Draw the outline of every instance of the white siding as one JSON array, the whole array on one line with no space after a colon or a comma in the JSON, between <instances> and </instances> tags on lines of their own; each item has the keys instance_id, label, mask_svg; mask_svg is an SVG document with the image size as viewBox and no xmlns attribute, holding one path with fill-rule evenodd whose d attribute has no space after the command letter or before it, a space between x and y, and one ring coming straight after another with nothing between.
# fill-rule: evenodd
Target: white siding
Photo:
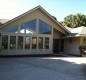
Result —
<instances>
[{"instance_id":1,"label":"white siding","mask_svg":"<svg viewBox=\"0 0 86 80\"><path fill-rule=\"evenodd\" d=\"M80 55L79 48L80 42L80 38L76 37L78 38L69 38L64 40L64 52L68 54ZM72 39L72 41L69 40Z\"/></svg>"}]
</instances>

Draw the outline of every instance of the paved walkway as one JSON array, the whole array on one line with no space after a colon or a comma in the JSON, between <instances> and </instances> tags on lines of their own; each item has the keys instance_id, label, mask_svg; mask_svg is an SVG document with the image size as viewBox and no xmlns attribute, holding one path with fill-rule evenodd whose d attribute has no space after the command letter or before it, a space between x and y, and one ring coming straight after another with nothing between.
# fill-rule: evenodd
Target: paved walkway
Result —
<instances>
[{"instance_id":1,"label":"paved walkway","mask_svg":"<svg viewBox=\"0 0 86 80\"><path fill-rule=\"evenodd\" d=\"M55 57L51 58L37 57L36 58L32 57L33 58L29 57L24 57L26 58L0 58L0 80L86 80L86 63L83 61L86 61L86 58L53 58Z\"/></svg>"}]
</instances>

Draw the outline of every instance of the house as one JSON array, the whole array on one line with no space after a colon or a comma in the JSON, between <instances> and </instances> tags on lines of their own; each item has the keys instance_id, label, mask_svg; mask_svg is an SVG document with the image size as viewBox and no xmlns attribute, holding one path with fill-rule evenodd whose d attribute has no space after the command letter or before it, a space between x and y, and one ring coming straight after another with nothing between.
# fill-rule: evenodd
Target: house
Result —
<instances>
[{"instance_id":1,"label":"house","mask_svg":"<svg viewBox=\"0 0 86 80\"><path fill-rule=\"evenodd\" d=\"M58 52L63 51L63 47L64 47L62 43L63 43L63 40L60 40L62 36L64 36L70 33L70 31L68 30L56 20L45 10L40 6L38 6L29 11L24 13L25 14L22 14L15 18L3 24L0 28L0 55L21 55L38 54L47 54L60 53Z\"/></svg>"},{"instance_id":2,"label":"house","mask_svg":"<svg viewBox=\"0 0 86 80\"><path fill-rule=\"evenodd\" d=\"M2 25L0 28L0 55L22 55L39 54L57 54L63 52L69 54L81 55L80 54L78 47L86 42L85 33L86 35L85 27L81 27L73 29L71 29L72 31L69 30L61 24L44 9L40 6L38 6L26 12L11 20L10 20ZM80 31L82 32L73 32L77 30L78 31L82 30Z\"/></svg>"},{"instance_id":3,"label":"house","mask_svg":"<svg viewBox=\"0 0 86 80\"><path fill-rule=\"evenodd\" d=\"M72 29L65 27L70 30L71 34L68 35L62 38L64 38L64 46L67 46L65 47L64 48L64 52L68 54L80 55L79 46L85 46L86 44L86 27L82 26L81 27L73 28L74 29L70 28Z\"/></svg>"}]
</instances>

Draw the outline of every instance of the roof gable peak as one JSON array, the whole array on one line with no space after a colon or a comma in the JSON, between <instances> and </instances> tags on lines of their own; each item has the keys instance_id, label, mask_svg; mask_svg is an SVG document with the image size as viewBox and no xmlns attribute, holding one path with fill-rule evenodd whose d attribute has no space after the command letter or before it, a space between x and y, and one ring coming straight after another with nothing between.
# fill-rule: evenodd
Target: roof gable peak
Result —
<instances>
[{"instance_id":1,"label":"roof gable peak","mask_svg":"<svg viewBox=\"0 0 86 80\"><path fill-rule=\"evenodd\" d=\"M39 5L38 6L22 14L16 17L11 20L10 20L2 25L0 28L16 20L32 12L35 10L40 9L47 15L55 22L62 28L66 31L70 33L70 31L68 30L61 24L52 17L46 10Z\"/></svg>"}]
</instances>

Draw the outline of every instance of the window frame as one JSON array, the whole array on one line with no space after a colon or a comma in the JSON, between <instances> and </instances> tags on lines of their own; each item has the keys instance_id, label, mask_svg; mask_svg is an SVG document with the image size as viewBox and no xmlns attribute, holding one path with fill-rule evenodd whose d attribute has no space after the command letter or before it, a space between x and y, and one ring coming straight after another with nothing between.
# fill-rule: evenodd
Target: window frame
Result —
<instances>
[{"instance_id":1,"label":"window frame","mask_svg":"<svg viewBox=\"0 0 86 80\"><path fill-rule=\"evenodd\" d=\"M48 37L45 37L44 44L44 49L48 49L50 48L50 44L49 46L50 42L50 38ZM46 39L48 38L48 45L46 43ZM47 46L49 47L47 48L45 47Z\"/></svg>"},{"instance_id":2,"label":"window frame","mask_svg":"<svg viewBox=\"0 0 86 80\"><path fill-rule=\"evenodd\" d=\"M18 32L26 34L31 34L37 33L37 29L36 31L37 27L37 19L33 19L33 20L30 20L22 23L20 27L20 31ZM29 31L34 31L32 32L34 33L31 32L27 33L27 29ZM21 32L22 29L24 29L24 32ZM32 24L33 22L34 21L34 24ZM34 25L35 26L33 26L33 25ZM32 29L33 27L33 30Z\"/></svg>"},{"instance_id":3,"label":"window frame","mask_svg":"<svg viewBox=\"0 0 86 80\"><path fill-rule=\"evenodd\" d=\"M10 37L10 42L9 47L11 50L14 49L16 49L16 36L12 35ZM15 41L12 41L13 42L15 43L15 47L13 48L11 48L10 44L11 45L11 37L15 37Z\"/></svg>"},{"instance_id":4,"label":"window frame","mask_svg":"<svg viewBox=\"0 0 86 80\"><path fill-rule=\"evenodd\" d=\"M32 48L33 49L38 49L37 48L38 43L37 45L37 37L32 37ZM33 43L33 38L35 38L36 40L36 44L35 45ZM36 46L35 48L33 46L34 45L35 46Z\"/></svg>"},{"instance_id":5,"label":"window frame","mask_svg":"<svg viewBox=\"0 0 86 80\"><path fill-rule=\"evenodd\" d=\"M24 36L18 36L17 43L17 49L23 49L24 43ZM23 39L22 43L22 47L19 46L18 48L18 46L20 42L19 41L19 37L22 37L23 38L22 41Z\"/></svg>"},{"instance_id":6,"label":"window frame","mask_svg":"<svg viewBox=\"0 0 86 80\"><path fill-rule=\"evenodd\" d=\"M43 37L38 37L38 49L43 49ZM42 44L39 43L39 39L41 38L42 40ZM39 46L42 45L42 47Z\"/></svg>"},{"instance_id":7,"label":"window frame","mask_svg":"<svg viewBox=\"0 0 86 80\"><path fill-rule=\"evenodd\" d=\"M30 49L31 43L31 36L25 36L25 45L24 49ZM26 37L29 37L29 48L26 48Z\"/></svg>"},{"instance_id":8,"label":"window frame","mask_svg":"<svg viewBox=\"0 0 86 80\"><path fill-rule=\"evenodd\" d=\"M38 29L38 32L39 34L48 34L48 35L51 35L52 34L52 26L47 23L39 19L39 23L38 24L39 24L39 29ZM41 27L40 24L42 23L42 25L46 25L47 28L48 29L50 28L50 33L44 33L42 31L40 31L40 27L43 28L43 26ZM40 22L42 22L40 23ZM46 28L44 27L44 28Z\"/></svg>"},{"instance_id":9,"label":"window frame","mask_svg":"<svg viewBox=\"0 0 86 80\"><path fill-rule=\"evenodd\" d=\"M1 39L2 37L2 41L1 46L2 50L7 50L8 48L8 37L9 39L8 35L2 35ZM6 42L7 46L6 44L7 48L5 48L7 49L3 48L3 42ZM6 41L3 41L3 36L6 36L7 37Z\"/></svg>"},{"instance_id":10,"label":"window frame","mask_svg":"<svg viewBox=\"0 0 86 80\"><path fill-rule=\"evenodd\" d=\"M13 26L6 28L2 32L4 32L4 33L15 33L15 34L19 32L18 25ZM10 31L10 30L13 30L15 27L17 30L16 32L15 31ZM12 28L13 28L13 29ZM10 31L10 32L9 31Z\"/></svg>"}]
</instances>

